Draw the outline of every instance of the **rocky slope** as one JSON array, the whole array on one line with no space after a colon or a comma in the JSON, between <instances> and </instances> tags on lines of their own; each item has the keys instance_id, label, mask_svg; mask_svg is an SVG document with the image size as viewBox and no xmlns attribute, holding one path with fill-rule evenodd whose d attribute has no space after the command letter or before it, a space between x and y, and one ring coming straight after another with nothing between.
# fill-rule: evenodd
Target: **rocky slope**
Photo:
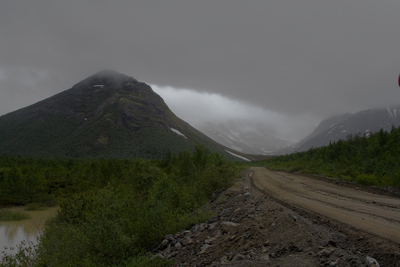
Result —
<instances>
[{"instance_id":1,"label":"rocky slope","mask_svg":"<svg viewBox=\"0 0 400 267\"><path fill-rule=\"evenodd\" d=\"M213 210L216 215L199 225L194 225L191 229L169 234L165 238L153 252L154 257L173 259L176 266L300 266L400 266L399 250L397 245L384 240L337 225L325 217L293 209L284 203L279 203L259 191L251 183L251 172L247 171L239 181L232 187L224 191L214 193L211 201L202 208Z\"/></svg>"}]
</instances>

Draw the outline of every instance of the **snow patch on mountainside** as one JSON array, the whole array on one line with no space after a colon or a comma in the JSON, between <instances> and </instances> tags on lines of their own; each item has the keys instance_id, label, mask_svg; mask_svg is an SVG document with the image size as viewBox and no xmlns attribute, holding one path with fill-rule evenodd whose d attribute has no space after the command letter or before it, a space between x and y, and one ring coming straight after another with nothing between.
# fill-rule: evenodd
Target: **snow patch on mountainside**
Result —
<instances>
[{"instance_id":1,"label":"snow patch on mountainside","mask_svg":"<svg viewBox=\"0 0 400 267\"><path fill-rule=\"evenodd\" d=\"M389 108L387 108L387 110L391 117L395 119L397 118L397 110L398 109L394 108L392 110Z\"/></svg>"},{"instance_id":2,"label":"snow patch on mountainside","mask_svg":"<svg viewBox=\"0 0 400 267\"><path fill-rule=\"evenodd\" d=\"M187 139L187 137L179 131L177 129L171 128L170 127L171 131L172 131L177 134L181 136L182 136Z\"/></svg>"},{"instance_id":3,"label":"snow patch on mountainside","mask_svg":"<svg viewBox=\"0 0 400 267\"><path fill-rule=\"evenodd\" d=\"M225 150L226 152L234 156L242 159L246 161L252 161L246 158L236 154L229 151Z\"/></svg>"},{"instance_id":4,"label":"snow patch on mountainside","mask_svg":"<svg viewBox=\"0 0 400 267\"><path fill-rule=\"evenodd\" d=\"M329 131L327 135L331 134L337 127L335 127L330 131ZM330 129L332 127L331 125Z\"/></svg>"}]
</instances>

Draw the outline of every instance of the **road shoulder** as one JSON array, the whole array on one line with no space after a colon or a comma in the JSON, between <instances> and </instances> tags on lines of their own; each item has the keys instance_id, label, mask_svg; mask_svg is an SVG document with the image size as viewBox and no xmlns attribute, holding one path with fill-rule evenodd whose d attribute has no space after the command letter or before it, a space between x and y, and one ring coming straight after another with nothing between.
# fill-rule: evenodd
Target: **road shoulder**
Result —
<instances>
[{"instance_id":1,"label":"road shoulder","mask_svg":"<svg viewBox=\"0 0 400 267\"><path fill-rule=\"evenodd\" d=\"M185 230L168 235L153 252L154 257L172 258L175 262L174 266L305 266L373 266L369 260L375 260L382 266L395 266L400 263L399 255L392 251L390 255L360 247L353 236L360 237L358 232L348 236L349 231L343 232L341 226L332 224L323 217L305 212L276 201L253 186L251 182L252 171L244 171L242 178L232 187L220 192L215 192L211 201L205 205L202 209L210 209L217 214L201 224ZM388 259L380 261L376 256L389 257ZM361 238L368 240L368 235ZM390 250L395 247L385 247Z\"/></svg>"}]
</instances>

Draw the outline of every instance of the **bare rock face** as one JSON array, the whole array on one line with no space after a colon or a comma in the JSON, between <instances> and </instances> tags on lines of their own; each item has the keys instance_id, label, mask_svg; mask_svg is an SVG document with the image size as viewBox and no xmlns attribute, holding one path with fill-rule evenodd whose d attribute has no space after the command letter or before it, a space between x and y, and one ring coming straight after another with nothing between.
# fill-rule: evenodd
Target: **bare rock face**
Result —
<instances>
[{"instance_id":1,"label":"bare rock face","mask_svg":"<svg viewBox=\"0 0 400 267\"><path fill-rule=\"evenodd\" d=\"M203 223L177 233L167 235L160 244L157 251L153 251L154 257L162 257L173 260L173 266L297 266L379 266L378 260L371 257L380 251L371 251L369 255L353 244L352 239L340 232L329 228L327 220L323 218L315 218L300 214L276 202L251 186L249 175L245 174L238 184L218 194L228 197L228 201L221 203L213 201L201 208L212 210L216 214Z\"/></svg>"}]
</instances>

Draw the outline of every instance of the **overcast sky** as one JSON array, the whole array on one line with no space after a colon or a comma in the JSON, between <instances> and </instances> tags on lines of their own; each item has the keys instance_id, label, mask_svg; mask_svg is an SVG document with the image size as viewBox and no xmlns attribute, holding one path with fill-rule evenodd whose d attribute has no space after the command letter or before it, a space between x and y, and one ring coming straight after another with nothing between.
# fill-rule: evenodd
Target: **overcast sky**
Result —
<instances>
[{"instance_id":1,"label":"overcast sky","mask_svg":"<svg viewBox=\"0 0 400 267\"><path fill-rule=\"evenodd\" d=\"M186 119L192 124L202 116L211 112L214 120L228 111L235 116L263 118L263 113L268 121L272 121L293 139L303 137L324 118L337 114L375 107L380 107L400 104L400 90L396 82L400 71L400 0L338 0L332 1L308 0L244 1L240 0L214 1L148 1L103 1L95 0L81 1L1 0L0 5L0 115L16 110L65 90L90 75L103 69L112 69L158 87L158 92L178 116L192 114ZM205 103L203 111L201 105L191 106L185 105L190 102Z\"/></svg>"}]
</instances>

